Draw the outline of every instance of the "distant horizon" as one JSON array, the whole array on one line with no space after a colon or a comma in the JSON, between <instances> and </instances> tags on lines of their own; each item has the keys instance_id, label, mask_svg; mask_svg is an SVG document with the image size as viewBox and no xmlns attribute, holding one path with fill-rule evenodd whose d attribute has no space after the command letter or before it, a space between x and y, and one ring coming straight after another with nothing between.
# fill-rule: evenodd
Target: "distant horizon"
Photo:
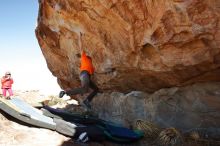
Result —
<instances>
[{"instance_id":1,"label":"distant horizon","mask_svg":"<svg viewBox=\"0 0 220 146\"><path fill-rule=\"evenodd\" d=\"M47 67L46 61L42 53L35 35L35 30L37 22L38 12L38 1L34 0L24 0L18 1L8 0L2 2L0 6L0 16L1 20L0 27L0 63L0 78L4 75L6 71L11 71L14 82L12 89L15 90L39 90L43 91L47 94L58 94L60 88L55 77L52 74Z\"/></svg>"}]
</instances>

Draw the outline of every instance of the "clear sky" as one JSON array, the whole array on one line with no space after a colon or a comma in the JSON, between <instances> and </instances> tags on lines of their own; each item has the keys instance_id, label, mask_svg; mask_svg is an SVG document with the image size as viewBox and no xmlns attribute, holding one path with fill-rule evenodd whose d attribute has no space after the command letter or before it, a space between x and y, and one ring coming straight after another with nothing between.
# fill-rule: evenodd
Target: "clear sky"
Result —
<instances>
[{"instance_id":1,"label":"clear sky","mask_svg":"<svg viewBox=\"0 0 220 146\"><path fill-rule=\"evenodd\" d=\"M48 91L47 94L56 94L60 90L55 77L54 78L47 67L46 62L44 58L36 38L35 34L35 30L37 22L38 8L38 0L1 0L0 7L0 76L2 77L7 70L11 71L14 82L13 89L20 90L42 90L43 92Z\"/></svg>"}]
</instances>

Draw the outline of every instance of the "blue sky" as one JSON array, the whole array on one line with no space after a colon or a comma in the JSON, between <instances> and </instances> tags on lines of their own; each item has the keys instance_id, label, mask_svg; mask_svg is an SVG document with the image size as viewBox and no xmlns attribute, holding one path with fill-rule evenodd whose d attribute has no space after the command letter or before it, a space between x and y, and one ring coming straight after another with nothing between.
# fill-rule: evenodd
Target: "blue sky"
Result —
<instances>
[{"instance_id":1,"label":"blue sky","mask_svg":"<svg viewBox=\"0 0 220 146\"><path fill-rule=\"evenodd\" d=\"M1 0L0 9L0 76L3 76L5 71L10 70L15 81L14 88L15 89L29 90L33 89L46 90L51 93L59 92L58 90L59 88L56 81L56 78L52 76L52 75L47 68L46 63L39 46L37 40L35 36L35 30L37 22L38 8L38 0Z\"/></svg>"},{"instance_id":2,"label":"blue sky","mask_svg":"<svg viewBox=\"0 0 220 146\"><path fill-rule=\"evenodd\" d=\"M39 50L36 38L35 37L34 30L36 26L36 23L38 11L38 1L36 0L6 0L1 2L0 9L0 34L1 53L1 57L7 57L7 54L10 52L12 56L16 58L16 59L22 57L27 57L26 54L28 54L32 56L29 56L30 57L38 58L38 55L33 55L35 54L39 54Z\"/></svg>"}]
</instances>

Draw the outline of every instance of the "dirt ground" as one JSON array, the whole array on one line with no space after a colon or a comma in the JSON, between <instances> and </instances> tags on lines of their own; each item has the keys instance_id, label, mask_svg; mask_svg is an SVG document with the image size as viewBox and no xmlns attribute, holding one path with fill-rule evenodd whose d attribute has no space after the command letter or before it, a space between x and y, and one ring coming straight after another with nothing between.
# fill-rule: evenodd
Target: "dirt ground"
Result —
<instances>
[{"instance_id":1,"label":"dirt ground","mask_svg":"<svg viewBox=\"0 0 220 146\"><path fill-rule=\"evenodd\" d=\"M56 132L57 131L47 130L49 129L40 128L30 127L21 123L12 117L6 114L2 111L0 111L0 146L53 146L81 146L82 144L77 143L72 139ZM41 94L38 90L34 90L30 91L14 91L14 96L22 99L28 103L32 105L33 105L38 102L41 102L47 100L52 100L50 99L54 97L45 97L47 96ZM104 144L94 143L90 143L88 144L84 144L84 146L100 146ZM66 102L61 102L63 103L58 103L61 104L56 106L65 106ZM58 101L52 101L55 102L60 102ZM0 94L0 98L2 98L1 96Z\"/></svg>"},{"instance_id":2,"label":"dirt ground","mask_svg":"<svg viewBox=\"0 0 220 146\"><path fill-rule=\"evenodd\" d=\"M68 141L70 139L54 131L49 130L41 128L35 128L26 126L18 123L11 117L6 114L2 111L0 113L0 145L3 146L31 146L29 145L36 146L60 146L62 145L64 141ZM47 98L43 95L40 95L39 91L15 91L15 96L19 96L20 97L24 100L29 103L32 103L42 101Z\"/></svg>"}]
</instances>

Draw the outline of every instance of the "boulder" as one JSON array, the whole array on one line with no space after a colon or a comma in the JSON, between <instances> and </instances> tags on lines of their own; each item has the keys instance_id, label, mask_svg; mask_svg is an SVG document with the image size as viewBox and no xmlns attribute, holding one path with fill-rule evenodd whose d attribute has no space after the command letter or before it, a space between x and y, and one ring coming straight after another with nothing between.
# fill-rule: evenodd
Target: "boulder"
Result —
<instances>
[{"instance_id":1,"label":"boulder","mask_svg":"<svg viewBox=\"0 0 220 146\"><path fill-rule=\"evenodd\" d=\"M163 88L179 86L191 84L197 82L220 81L220 25L219 21L220 15L220 1L216 0L134 0L127 1L109 0L95 0L91 1L87 0L67 0L63 1L57 0L39 0L39 11L38 22L36 30L36 35L43 54L46 60L49 69L58 80L58 82L63 89L73 88L79 85L79 78L78 80L80 61L78 55L83 48L92 58L95 69L94 80L102 90L126 92L136 90L152 92Z\"/></svg>"},{"instance_id":2,"label":"boulder","mask_svg":"<svg viewBox=\"0 0 220 146\"><path fill-rule=\"evenodd\" d=\"M202 132L208 138L210 137L218 139L220 138L220 82L215 83L201 83L181 88L175 87L174 88L162 89L152 94L147 94L143 92L138 91L134 91L128 94L123 94L118 92L114 92L110 94L99 94L92 102L92 106L95 112L102 118L106 120L121 124L127 127L135 127L135 122L139 119L152 122L162 128L174 127L180 130L184 133L192 132L193 130Z\"/></svg>"}]
</instances>

